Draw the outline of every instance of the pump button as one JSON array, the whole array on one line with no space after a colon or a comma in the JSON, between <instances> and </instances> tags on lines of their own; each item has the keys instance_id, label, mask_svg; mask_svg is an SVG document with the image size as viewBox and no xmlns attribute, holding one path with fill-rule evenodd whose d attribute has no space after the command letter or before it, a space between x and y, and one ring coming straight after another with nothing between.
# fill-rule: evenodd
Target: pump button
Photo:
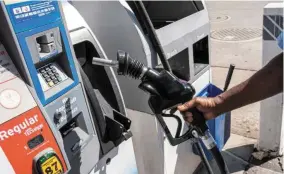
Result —
<instances>
[{"instance_id":1,"label":"pump button","mask_svg":"<svg viewBox=\"0 0 284 174\"><path fill-rule=\"evenodd\" d=\"M48 84L50 87L54 86L54 85L53 81L49 81L51 82L48 82Z\"/></svg>"},{"instance_id":2,"label":"pump button","mask_svg":"<svg viewBox=\"0 0 284 174\"><path fill-rule=\"evenodd\" d=\"M61 174L65 173L64 170L62 163L60 159L56 154L54 151L50 151L52 152L48 152L43 155L38 159L37 158L36 165L36 173L45 174Z\"/></svg>"},{"instance_id":3,"label":"pump button","mask_svg":"<svg viewBox=\"0 0 284 174\"><path fill-rule=\"evenodd\" d=\"M16 91L11 89L7 89L3 90L0 94L0 103L4 108L9 109L13 109L19 106L20 102L21 102L21 98L20 94Z\"/></svg>"},{"instance_id":4,"label":"pump button","mask_svg":"<svg viewBox=\"0 0 284 174\"><path fill-rule=\"evenodd\" d=\"M54 115L54 120L55 124L59 124L61 122L62 114L61 112L56 112Z\"/></svg>"},{"instance_id":5,"label":"pump button","mask_svg":"<svg viewBox=\"0 0 284 174\"><path fill-rule=\"evenodd\" d=\"M50 77L45 73L44 73L41 75L45 78L46 78Z\"/></svg>"},{"instance_id":6,"label":"pump button","mask_svg":"<svg viewBox=\"0 0 284 174\"><path fill-rule=\"evenodd\" d=\"M47 81L45 82L50 82L51 80L49 77L45 79Z\"/></svg>"}]
</instances>

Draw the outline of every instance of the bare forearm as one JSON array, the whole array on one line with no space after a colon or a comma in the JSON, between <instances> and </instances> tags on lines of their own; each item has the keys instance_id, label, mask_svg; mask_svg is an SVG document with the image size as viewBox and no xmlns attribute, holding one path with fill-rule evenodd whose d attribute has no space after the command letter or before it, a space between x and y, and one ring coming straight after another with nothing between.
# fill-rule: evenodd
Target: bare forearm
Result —
<instances>
[{"instance_id":1,"label":"bare forearm","mask_svg":"<svg viewBox=\"0 0 284 174\"><path fill-rule=\"evenodd\" d=\"M283 53L277 56L273 59L264 67L247 80L216 97L216 99L219 103L216 109L220 113L222 113L233 110L252 103L265 99L279 93L283 91Z\"/></svg>"}]
</instances>

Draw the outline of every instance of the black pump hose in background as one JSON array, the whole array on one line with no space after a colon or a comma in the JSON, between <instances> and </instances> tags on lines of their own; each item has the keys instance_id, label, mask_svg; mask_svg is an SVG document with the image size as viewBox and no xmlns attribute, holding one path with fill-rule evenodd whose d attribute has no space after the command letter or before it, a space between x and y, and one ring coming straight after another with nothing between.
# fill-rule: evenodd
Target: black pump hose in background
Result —
<instances>
[{"instance_id":1,"label":"black pump hose in background","mask_svg":"<svg viewBox=\"0 0 284 174\"><path fill-rule=\"evenodd\" d=\"M160 59L164 69L170 72L172 72L171 68L161 44L157 35L154 27L148 14L142 1L138 0L139 1L128 1L128 3L132 8L133 11L141 26L146 29L149 36L149 38L152 44Z\"/></svg>"}]
</instances>

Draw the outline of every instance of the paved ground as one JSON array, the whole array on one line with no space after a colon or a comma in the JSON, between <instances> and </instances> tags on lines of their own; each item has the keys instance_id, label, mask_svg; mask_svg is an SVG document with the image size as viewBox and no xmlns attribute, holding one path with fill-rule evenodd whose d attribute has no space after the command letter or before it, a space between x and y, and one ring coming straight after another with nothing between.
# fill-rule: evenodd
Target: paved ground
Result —
<instances>
[{"instance_id":1,"label":"paved ground","mask_svg":"<svg viewBox=\"0 0 284 174\"><path fill-rule=\"evenodd\" d=\"M283 166L279 165L282 161L278 158L261 161L253 160L251 155L254 149L254 145L257 141L259 129L259 117L260 103L255 103L236 110L232 112L232 120L231 129L232 135L224 149L223 155L227 163L231 173L240 174L246 173L269 174L276 174L283 173ZM246 41L236 41L230 42L211 39L211 42L212 74L213 83L223 89L226 74L230 63L235 64L236 67L230 87L234 86L248 78L261 68L262 64L261 58L262 50L262 39L261 36L254 39ZM211 20L211 28L212 32L228 28L250 28L255 30L262 29L262 23L263 7L268 3L274 1L243 1L239 2L233 1L206 1L207 6ZM215 171L217 165L212 162L213 164ZM206 173L203 169L202 173ZM227 20L222 20L227 18Z\"/></svg>"},{"instance_id":2,"label":"paved ground","mask_svg":"<svg viewBox=\"0 0 284 174\"><path fill-rule=\"evenodd\" d=\"M261 57L262 43L262 37L258 37L248 41L234 41L230 42L211 39L211 52L213 71L213 83L222 88L224 84L226 72L231 62L236 65L236 70L233 76L231 86L238 84L249 77L256 72L256 70L260 69L262 65ZM216 31L227 28L241 28L262 29L262 22L263 8L267 3L273 1L262 1L258 2L254 1L239 2L233 1L207 1L207 6L211 20L211 30ZM258 136L259 115L260 103L255 103L232 112L232 133L234 133L248 137L255 138ZM220 21L227 16L228 16L228 20Z\"/></svg>"},{"instance_id":3,"label":"paved ground","mask_svg":"<svg viewBox=\"0 0 284 174\"><path fill-rule=\"evenodd\" d=\"M281 164L283 163L282 159L280 158L269 159L261 161L257 161L253 159L251 155L254 151L254 144L256 143L256 139L253 139L234 134L231 134L231 136L224 148L222 154L226 163L231 174L279 174L283 173L283 169ZM213 159L210 163L212 167L214 173L220 173L216 164L214 160ZM207 172L205 168L201 167L201 170L196 173L200 174L207 174Z\"/></svg>"}]
</instances>

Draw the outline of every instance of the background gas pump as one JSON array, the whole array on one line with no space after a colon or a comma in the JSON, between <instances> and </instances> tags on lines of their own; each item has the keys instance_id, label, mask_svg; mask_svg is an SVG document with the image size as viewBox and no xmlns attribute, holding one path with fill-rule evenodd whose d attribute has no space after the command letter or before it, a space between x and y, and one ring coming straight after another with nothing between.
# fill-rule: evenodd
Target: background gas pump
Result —
<instances>
[{"instance_id":1,"label":"background gas pump","mask_svg":"<svg viewBox=\"0 0 284 174\"><path fill-rule=\"evenodd\" d=\"M91 82L81 66L75 56L64 16L61 1L1 1L0 16L0 38L2 43L1 48L1 78L2 82L0 86L1 90L1 110L3 114L0 124L2 137L0 159L5 165L4 174L21 173L49 174L74 173L106 172L97 165L104 166L116 155L108 155L108 153L116 150L119 145L132 136L129 130L131 121L124 116L124 106L122 102L114 98L117 105L107 103L99 87L96 94L92 89L88 91ZM114 82L110 87L120 89ZM76 54L80 58L84 58L81 52ZM104 78L112 77L110 74ZM5 52L3 44L7 50Z\"/></svg>"}]
</instances>

